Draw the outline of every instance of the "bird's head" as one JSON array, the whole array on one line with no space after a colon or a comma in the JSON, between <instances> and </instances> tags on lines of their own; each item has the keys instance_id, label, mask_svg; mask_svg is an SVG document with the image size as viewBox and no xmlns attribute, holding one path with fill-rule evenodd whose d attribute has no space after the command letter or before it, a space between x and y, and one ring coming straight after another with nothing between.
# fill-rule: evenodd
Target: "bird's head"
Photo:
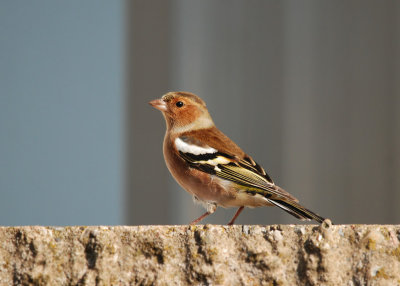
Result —
<instances>
[{"instance_id":1,"label":"bird's head","mask_svg":"<svg viewBox=\"0 0 400 286\"><path fill-rule=\"evenodd\" d=\"M160 99L156 99L148 103L162 112L166 121L168 129L173 132L183 132L187 130L194 130L212 127L214 124L203 100L194 94L187 92L169 92Z\"/></svg>"}]
</instances>

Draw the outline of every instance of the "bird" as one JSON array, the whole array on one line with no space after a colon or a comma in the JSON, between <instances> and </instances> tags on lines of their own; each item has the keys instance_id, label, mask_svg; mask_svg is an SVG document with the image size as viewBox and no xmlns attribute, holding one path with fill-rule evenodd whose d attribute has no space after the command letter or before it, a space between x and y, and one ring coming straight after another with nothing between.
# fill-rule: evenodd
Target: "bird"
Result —
<instances>
[{"instance_id":1,"label":"bird","mask_svg":"<svg viewBox=\"0 0 400 286\"><path fill-rule=\"evenodd\" d=\"M321 223L326 219L299 204L299 200L277 185L259 164L227 136L216 127L204 101L198 96L189 92L179 91L166 93L159 99L151 100L149 104L162 112L166 125L166 131L163 143L163 154L167 167L174 178L180 186L193 196L194 201L200 203L206 208L206 212L189 224L197 224L206 217L216 211L217 207L229 208L234 207L239 208L227 225L232 225L245 207L277 206L300 220L312 220Z\"/></svg>"}]
</instances>

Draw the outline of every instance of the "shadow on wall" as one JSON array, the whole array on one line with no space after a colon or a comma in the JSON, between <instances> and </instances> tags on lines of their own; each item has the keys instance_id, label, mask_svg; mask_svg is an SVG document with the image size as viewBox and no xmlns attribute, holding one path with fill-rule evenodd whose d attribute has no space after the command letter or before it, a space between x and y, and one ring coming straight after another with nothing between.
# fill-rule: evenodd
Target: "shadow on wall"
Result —
<instances>
[{"instance_id":1,"label":"shadow on wall","mask_svg":"<svg viewBox=\"0 0 400 286\"><path fill-rule=\"evenodd\" d=\"M259 1L230 3L228 10L225 1L167 1L151 2L136 1L128 3L128 122L126 212L126 222L130 224L185 224L204 211L193 205L190 196L181 190L171 178L163 161L161 148L165 127L162 117L147 106L147 102L171 90L187 90L198 94L205 100L217 126L235 141L261 164L278 184L300 199L304 205L338 223L394 223L400 220L400 181L397 175L400 170L400 145L399 32L400 5L394 1L380 2L368 1L359 6L354 2L271 2ZM237 223L263 224L299 222L274 207L244 211ZM219 210L204 223L226 223L235 210Z\"/></svg>"}]
</instances>

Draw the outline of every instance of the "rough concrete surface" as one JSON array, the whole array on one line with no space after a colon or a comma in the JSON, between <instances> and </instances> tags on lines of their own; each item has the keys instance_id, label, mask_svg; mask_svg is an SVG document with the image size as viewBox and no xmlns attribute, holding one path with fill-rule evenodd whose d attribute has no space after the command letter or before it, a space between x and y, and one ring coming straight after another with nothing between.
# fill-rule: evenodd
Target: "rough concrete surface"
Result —
<instances>
[{"instance_id":1,"label":"rough concrete surface","mask_svg":"<svg viewBox=\"0 0 400 286\"><path fill-rule=\"evenodd\" d=\"M400 225L332 225L327 221L322 226L310 225L275 225L269 226L247 225L224 226L216 225L182 226L139 226L43 227L39 226L17 227L0 227L0 285L350 285L400 285Z\"/></svg>"}]
</instances>

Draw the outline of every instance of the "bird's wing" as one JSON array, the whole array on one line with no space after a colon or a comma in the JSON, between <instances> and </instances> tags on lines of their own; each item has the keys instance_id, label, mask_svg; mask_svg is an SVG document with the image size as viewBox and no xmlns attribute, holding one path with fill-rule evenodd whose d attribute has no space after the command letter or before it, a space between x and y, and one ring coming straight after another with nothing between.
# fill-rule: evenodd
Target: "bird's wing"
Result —
<instances>
[{"instance_id":1,"label":"bird's wing","mask_svg":"<svg viewBox=\"0 0 400 286\"><path fill-rule=\"evenodd\" d=\"M284 198L288 200L297 202L298 200L288 193L279 187L275 185L273 181L263 168L253 160L250 156L244 154L237 154L228 153L226 149L222 151L218 146L221 142L209 142L205 143L204 141L211 141L186 134L175 139L175 145L182 159L186 161L191 167L232 182L243 187L243 190L251 194L259 194L267 198ZM227 142L225 138L224 143L231 144L235 144L231 141Z\"/></svg>"},{"instance_id":2,"label":"bird's wing","mask_svg":"<svg viewBox=\"0 0 400 286\"><path fill-rule=\"evenodd\" d=\"M202 136L191 136L188 134L175 138L175 145L182 159L192 167L207 173L232 182L237 185L242 187L243 191L252 195L261 195L269 202L282 209L299 219L304 220L309 220L313 219L320 223L324 222L324 218L302 206L298 202L298 200L281 188L275 185L272 180L260 165L259 165L250 157L242 152L240 148L227 137L221 133L217 138L222 138L223 141L206 137L203 131ZM236 149L237 154L227 151ZM230 146L232 148L228 148L222 144Z\"/></svg>"}]
</instances>

